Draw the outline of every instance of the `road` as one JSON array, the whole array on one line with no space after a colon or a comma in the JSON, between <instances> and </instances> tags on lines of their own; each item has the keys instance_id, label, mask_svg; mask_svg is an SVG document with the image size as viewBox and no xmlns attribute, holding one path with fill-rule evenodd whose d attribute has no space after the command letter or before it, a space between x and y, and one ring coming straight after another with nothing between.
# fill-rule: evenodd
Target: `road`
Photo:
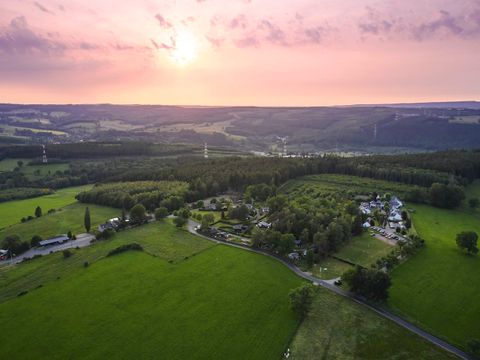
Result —
<instances>
[{"instance_id":1,"label":"road","mask_svg":"<svg viewBox=\"0 0 480 360\"><path fill-rule=\"evenodd\" d=\"M0 262L0 264L15 264L20 262L26 258L31 258L36 255L47 255L54 252L62 251L66 249L80 247L85 247L90 245L92 239L94 239L94 235L84 233L76 236L78 238L75 240L71 240L62 244L40 247L33 248L22 254L13 258L13 260L9 259Z\"/></svg>"},{"instance_id":2,"label":"road","mask_svg":"<svg viewBox=\"0 0 480 360\"><path fill-rule=\"evenodd\" d=\"M225 241L210 238L200 234L195 231L195 227L200 224L192 220L189 220L187 226L189 232L205 239L237 248L261 254L269 257L281 262L299 276L311 282L316 285L321 286L341 296L346 297L357 303L367 307L371 310L384 317L407 329L428 341L463 359L470 360L474 360L474 358L456 347L441 339L425 331L400 317L381 307L371 303L362 298L355 295L327 282L301 270L293 264L288 262L282 258L266 252L259 249L255 249L244 245L236 244Z\"/></svg>"}]
</instances>

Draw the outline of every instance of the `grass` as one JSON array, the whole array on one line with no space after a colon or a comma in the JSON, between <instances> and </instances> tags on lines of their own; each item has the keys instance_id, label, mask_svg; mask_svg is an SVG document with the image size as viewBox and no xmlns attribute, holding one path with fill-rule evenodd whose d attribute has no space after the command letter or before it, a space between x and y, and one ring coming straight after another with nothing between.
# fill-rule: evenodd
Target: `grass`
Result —
<instances>
[{"instance_id":1,"label":"grass","mask_svg":"<svg viewBox=\"0 0 480 360\"><path fill-rule=\"evenodd\" d=\"M340 258L365 267L370 267L376 260L389 254L393 249L394 247L378 239L371 236L369 232L365 231L362 235L352 238L350 242L340 248L340 249L335 255Z\"/></svg>"},{"instance_id":2,"label":"grass","mask_svg":"<svg viewBox=\"0 0 480 360\"><path fill-rule=\"evenodd\" d=\"M354 237L346 244L341 247L339 251L334 254L338 258L366 267L370 267L376 260L388 254L393 248L392 246L370 236L368 231L361 235ZM321 261L311 269L312 273L322 279L333 279L341 276L344 272L353 268L352 265L331 257L327 257Z\"/></svg>"},{"instance_id":3,"label":"grass","mask_svg":"<svg viewBox=\"0 0 480 360\"><path fill-rule=\"evenodd\" d=\"M75 203L64 207L51 214L46 214L41 217L23 223L15 224L0 230L0 240L3 240L7 235L16 234L23 240L30 240L33 235L38 235L45 239L52 237L56 235L66 233L70 230L75 234L81 233L85 232L84 225L84 218L85 208L88 206L90 210L92 229L93 231L99 224L104 222L108 219L120 215L119 210L111 208L89 204Z\"/></svg>"},{"instance_id":4,"label":"grass","mask_svg":"<svg viewBox=\"0 0 480 360\"><path fill-rule=\"evenodd\" d=\"M189 234L187 241L191 246L198 242L205 251L178 262L168 263L165 259L176 259L177 255L172 257L160 250L155 257L146 252L129 252L96 261L85 269L76 258L83 257L82 253L98 246L116 246L125 241L138 241L140 231L157 231L157 237L148 236L144 241L156 247L168 238L166 248L177 247L177 235L186 232L176 229L168 223L157 223L145 226L148 230L136 229L119 234L112 240L76 251L71 258L65 259L56 254L17 266L12 273L25 266L47 267L40 263L51 257L59 267L60 279L51 281L21 297L15 297L0 304L0 331L15 333L14 337L2 346L2 355L10 359L34 358L39 359L161 358L168 359L279 359L297 326L298 319L289 307L288 292L303 282L288 269L273 259L206 241ZM185 254L193 252L190 246ZM67 268L69 262L76 264ZM162 231L173 232L172 236Z\"/></svg>"},{"instance_id":5,"label":"grass","mask_svg":"<svg viewBox=\"0 0 480 360\"><path fill-rule=\"evenodd\" d=\"M480 218L476 215L458 210L450 210L438 209L427 206L415 205L413 216L416 231L426 240L426 247L412 258L395 269L392 274L393 285L391 289L389 304L392 308L408 318L418 321L419 325L461 347L465 347L466 341L472 338L480 339L480 280L478 273L480 266L480 256L467 256L458 249L455 242L456 233L466 230L473 230L480 234Z\"/></svg>"},{"instance_id":6,"label":"grass","mask_svg":"<svg viewBox=\"0 0 480 360\"><path fill-rule=\"evenodd\" d=\"M195 214L201 214L202 216L202 217L207 214L211 214L214 216L215 222L220 221L221 219L221 212L219 211L208 211L196 210L192 210L192 215Z\"/></svg>"},{"instance_id":7,"label":"grass","mask_svg":"<svg viewBox=\"0 0 480 360\"><path fill-rule=\"evenodd\" d=\"M358 304L323 289L319 288L310 312L300 326L290 346L292 359L308 360L313 359L376 359L389 360L430 359L434 360L451 359L457 359L455 357L388 320L379 316L370 310Z\"/></svg>"},{"instance_id":8,"label":"grass","mask_svg":"<svg viewBox=\"0 0 480 360\"><path fill-rule=\"evenodd\" d=\"M328 280L333 279L339 277L346 271L353 268L353 266L339 260L329 257L321 260L319 264L315 264L310 271L313 272L311 273L321 279Z\"/></svg>"},{"instance_id":9,"label":"grass","mask_svg":"<svg viewBox=\"0 0 480 360\"><path fill-rule=\"evenodd\" d=\"M91 185L85 185L87 186L71 187L58 190L53 194L29 199L11 201L2 203L0 203L0 214L3 214L0 218L0 229L20 222L21 218L30 215L34 215L35 207L40 206L45 214L50 209L58 209L62 207L75 202L75 197L79 192L87 190L91 188Z\"/></svg>"}]
</instances>

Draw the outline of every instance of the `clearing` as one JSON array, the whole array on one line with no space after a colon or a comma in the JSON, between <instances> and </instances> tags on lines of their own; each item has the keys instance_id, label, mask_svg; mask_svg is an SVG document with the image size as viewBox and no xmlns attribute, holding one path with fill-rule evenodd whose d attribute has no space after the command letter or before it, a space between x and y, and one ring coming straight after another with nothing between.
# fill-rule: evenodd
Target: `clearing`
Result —
<instances>
[{"instance_id":1,"label":"clearing","mask_svg":"<svg viewBox=\"0 0 480 360\"><path fill-rule=\"evenodd\" d=\"M45 215L49 209L58 209L75 202L75 196L80 192L88 190L93 186L89 185L84 185L86 186L70 187L58 190L53 194L28 199L16 200L0 203L0 214L3 214L0 218L0 229L4 228L10 225L20 223L21 218L29 216L29 215L34 216L35 208L39 205Z\"/></svg>"}]
</instances>

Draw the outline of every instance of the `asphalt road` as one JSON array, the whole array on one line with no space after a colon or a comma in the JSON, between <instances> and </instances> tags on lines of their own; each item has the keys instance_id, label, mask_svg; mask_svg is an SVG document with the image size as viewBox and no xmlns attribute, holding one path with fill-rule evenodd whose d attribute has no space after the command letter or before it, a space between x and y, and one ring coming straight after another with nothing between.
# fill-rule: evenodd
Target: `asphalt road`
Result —
<instances>
[{"instance_id":1,"label":"asphalt road","mask_svg":"<svg viewBox=\"0 0 480 360\"><path fill-rule=\"evenodd\" d=\"M200 234L195 231L195 226L200 225L196 222L189 220L187 226L188 231L205 239L237 248L261 254L272 258L282 263L299 276L311 282L316 285L321 286L337 294L348 298L359 304L365 306L371 310L384 317L407 329L428 341L463 359L474 360L474 358L458 348L439 338L423 330L409 322L383 308L369 302L364 299L342 289L325 281L303 271L293 264L286 261L282 258L273 255L261 250L220 240L210 238Z\"/></svg>"},{"instance_id":2,"label":"asphalt road","mask_svg":"<svg viewBox=\"0 0 480 360\"><path fill-rule=\"evenodd\" d=\"M36 255L47 255L52 252L56 252L71 248L81 247L85 247L90 245L91 240L94 239L94 235L84 233L77 235L77 239L68 241L62 244L39 247L33 248L22 254L13 258L13 260L9 259L0 262L2 264L15 264L21 262L25 258L31 258Z\"/></svg>"}]
</instances>

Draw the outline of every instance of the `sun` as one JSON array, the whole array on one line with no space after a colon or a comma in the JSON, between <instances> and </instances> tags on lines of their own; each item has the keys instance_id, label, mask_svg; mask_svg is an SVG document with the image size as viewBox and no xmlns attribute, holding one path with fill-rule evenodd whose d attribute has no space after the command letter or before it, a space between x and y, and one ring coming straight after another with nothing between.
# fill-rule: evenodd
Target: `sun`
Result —
<instances>
[{"instance_id":1,"label":"sun","mask_svg":"<svg viewBox=\"0 0 480 360\"><path fill-rule=\"evenodd\" d=\"M175 39L175 43L170 55L172 59L176 64L184 66L193 62L197 58L198 52L198 43L195 37L191 33L187 32L182 32L177 35Z\"/></svg>"}]
</instances>

